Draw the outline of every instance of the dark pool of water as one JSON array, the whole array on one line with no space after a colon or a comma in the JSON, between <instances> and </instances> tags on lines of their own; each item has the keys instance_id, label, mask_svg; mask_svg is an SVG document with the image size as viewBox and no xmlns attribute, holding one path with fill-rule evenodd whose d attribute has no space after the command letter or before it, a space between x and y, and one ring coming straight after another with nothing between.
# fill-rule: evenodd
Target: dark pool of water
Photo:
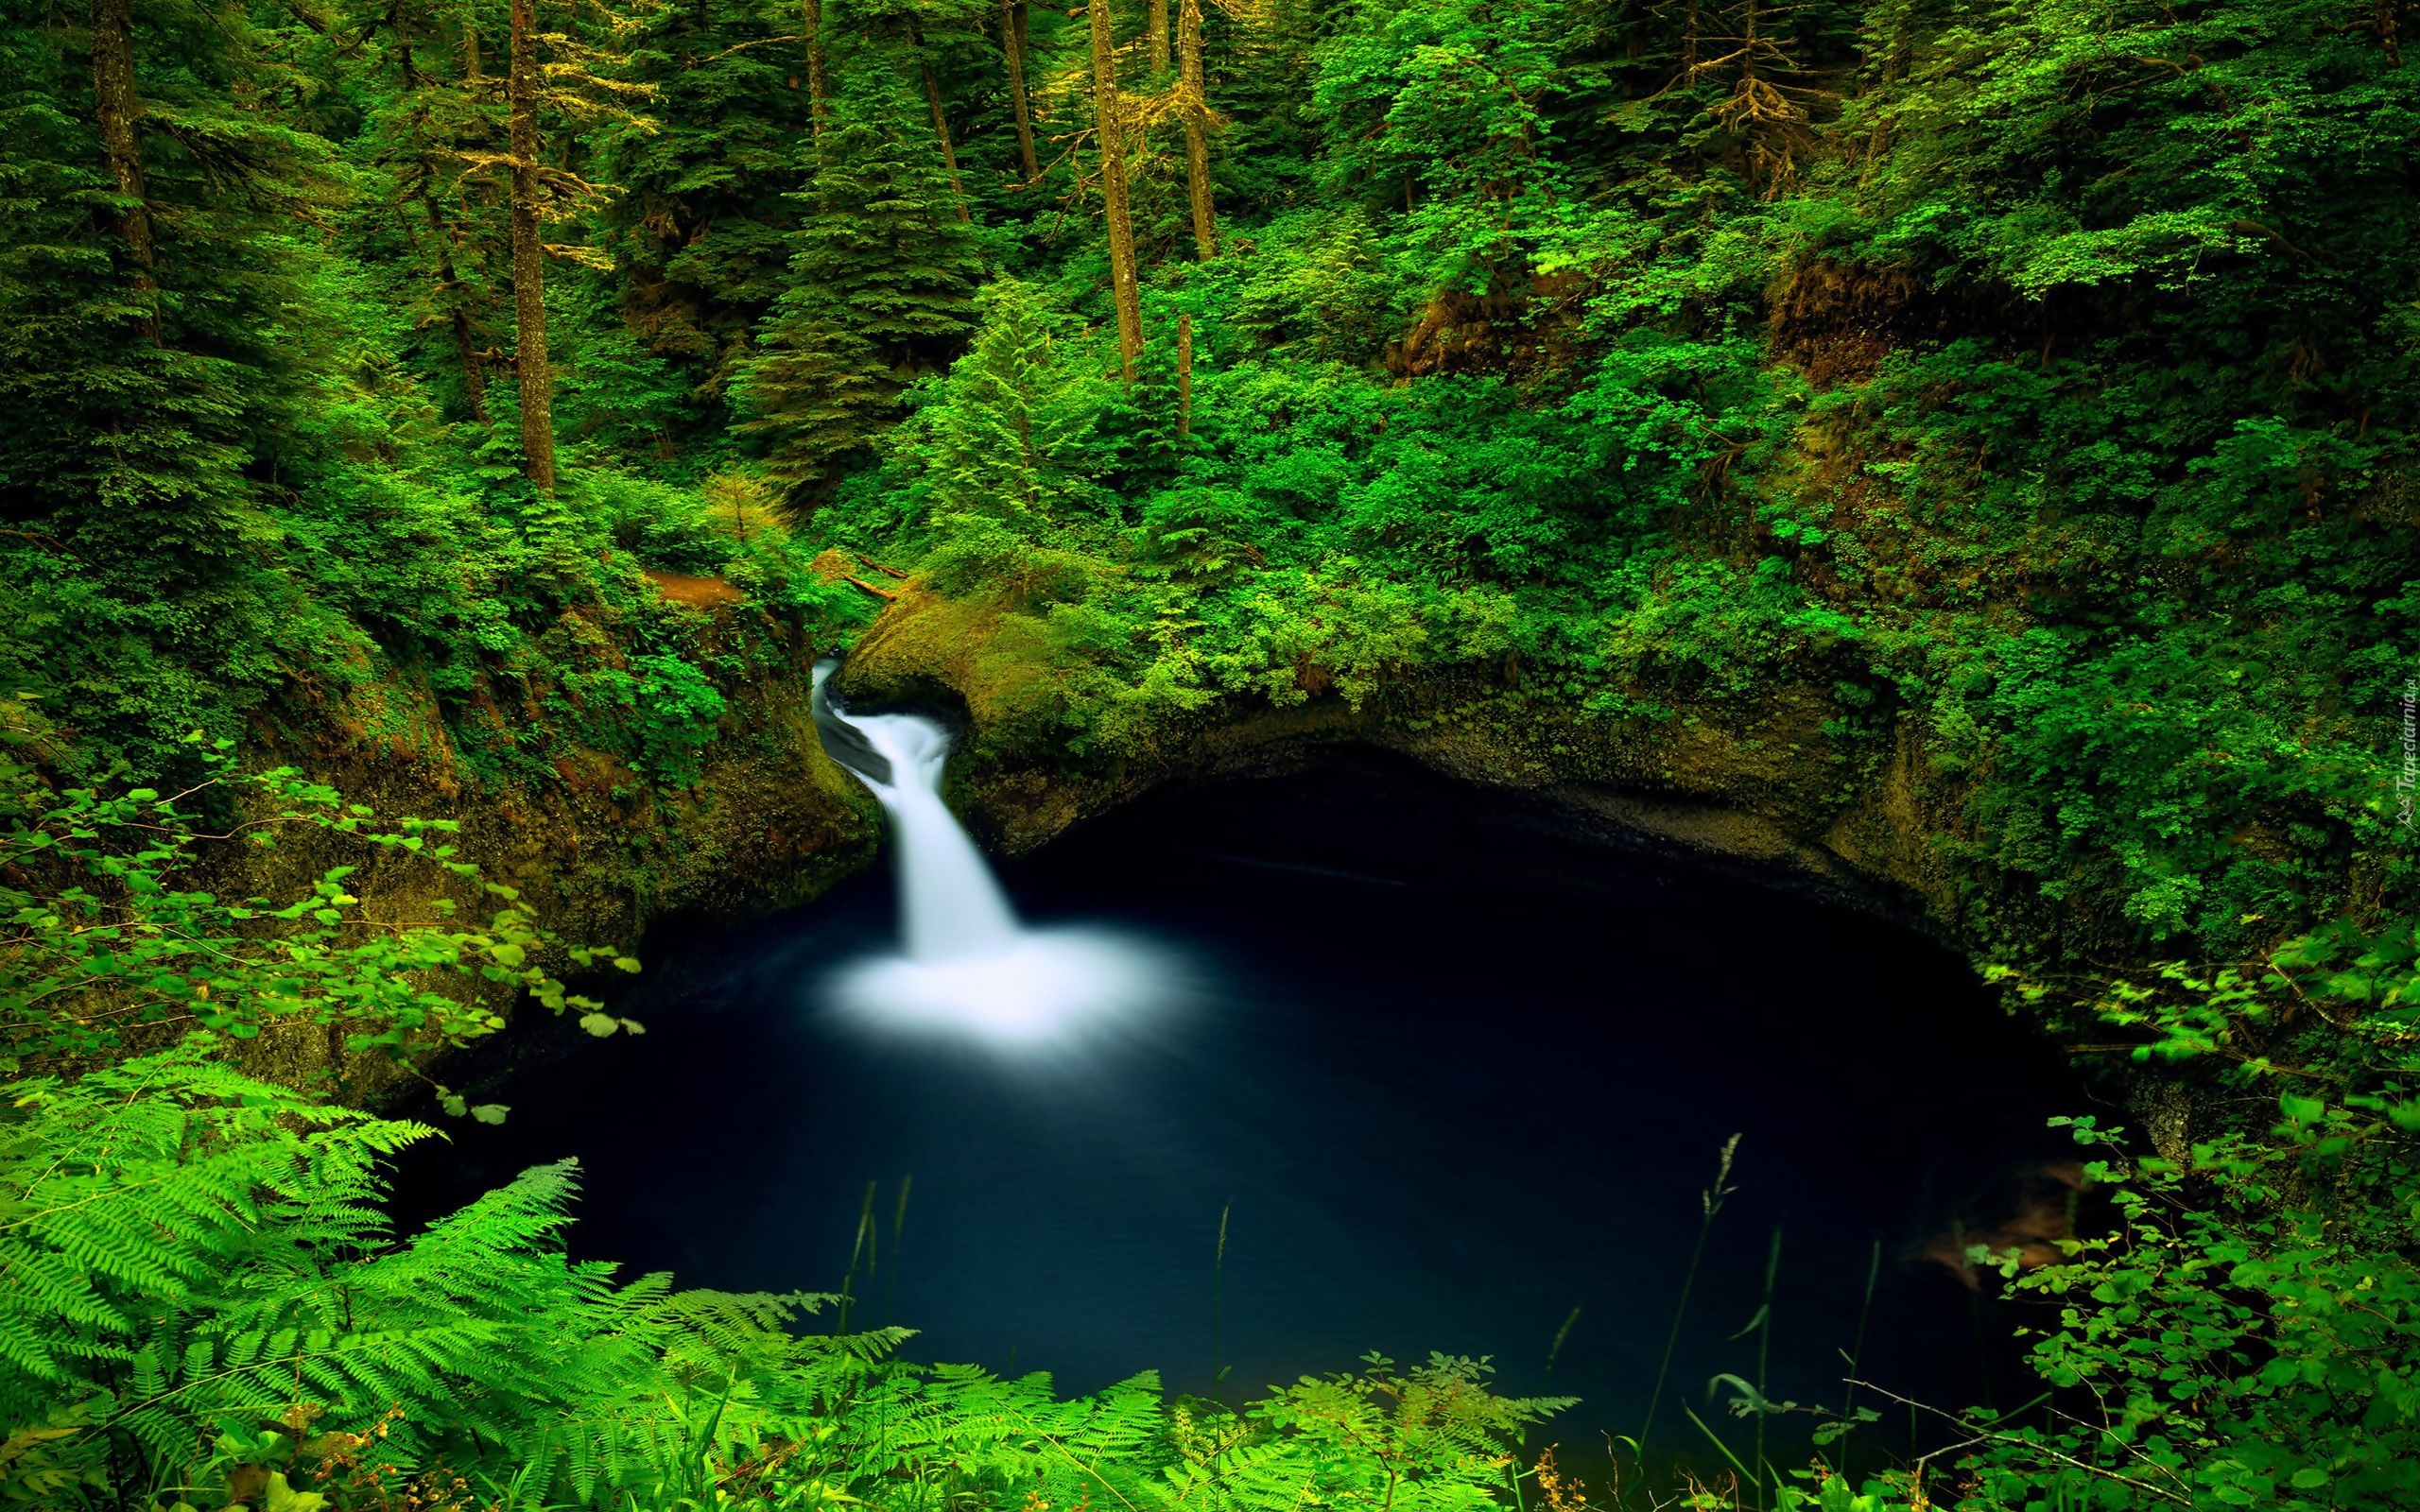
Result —
<instances>
[{"instance_id":1,"label":"dark pool of water","mask_svg":"<svg viewBox=\"0 0 2420 1512\"><path fill-rule=\"evenodd\" d=\"M1576 1446L1638 1431L1721 1142L1740 1132L1735 1193L1714 1224L1655 1436L1703 1449L1678 1402L1707 1418L1710 1377L1755 1374L1757 1313L1774 1232L1782 1234L1770 1343L1772 1396L1838 1405L1876 1243L1882 1251L1860 1367L1867 1379L1950 1406L2022 1393L2007 1313L1915 1251L1954 1222L1987 1223L2011 1174L2061 1152L2044 1119L2090 1107L2053 1052L2005 1019L1957 957L1886 922L1678 865L1569 844L1512 807L1373 756L1320 772L1158 795L1069 835L1005 879L1030 920L1107 922L1165 942L1190 958L1200 991L1185 1010L1063 1059L1007 1059L928 1042L869 1040L823 1013L812 986L829 964L890 937L889 881L863 876L814 906L734 932L651 940L645 1039L606 1040L518 1074L495 1094L513 1108L504 1127L455 1126L453 1145L406 1168L406 1208L432 1212L541 1160L577 1155L588 1173L574 1250L715 1288L837 1290L844 1280L868 1183L876 1183L881 1253L857 1316L915 1326L911 1355L1054 1371L1064 1389L1089 1389L1150 1367L1183 1390L1209 1391L1215 1353L1231 1400L1307 1371L1349 1368L1362 1353L1493 1355L1505 1389L1582 1397L1551 1435ZM899 1245L891 1233L900 1182L913 1177ZM1221 1211L1230 1212L1224 1269L1213 1272Z\"/></svg>"}]
</instances>

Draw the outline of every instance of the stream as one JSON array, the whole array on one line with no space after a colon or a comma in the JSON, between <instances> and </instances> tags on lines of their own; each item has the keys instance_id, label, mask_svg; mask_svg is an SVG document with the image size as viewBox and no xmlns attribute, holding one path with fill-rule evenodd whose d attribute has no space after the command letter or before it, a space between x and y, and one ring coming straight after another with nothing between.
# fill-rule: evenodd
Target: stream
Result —
<instances>
[{"instance_id":1,"label":"stream","mask_svg":"<svg viewBox=\"0 0 2420 1512\"><path fill-rule=\"evenodd\" d=\"M1862 1379L1949 1408L2023 1394L2010 1304L1970 1288L1941 1256L2026 1201L2042 1170L2073 1155L2044 1120L2094 1108L2051 1048L2010 1022L1958 957L1902 926L1687 865L1576 843L1518 800L1456 785L1371 751L1300 774L1154 793L1006 869L993 941L1049 957L1042 984L994 1022L957 1011L969 959L880 873L857 876L814 905L729 931L657 931L632 1013L649 1033L579 1046L504 1085L505 1125L462 1127L403 1172L405 1211L433 1213L542 1160L578 1155L587 1175L572 1251L726 1289L853 1291L856 1322L912 1325L909 1356L1054 1373L1063 1390L1087 1390L1152 1367L1174 1388L1241 1400L1305 1372L1350 1369L1364 1353L1491 1355L1504 1391L1582 1398L1545 1436L1582 1449L1640 1431L1721 1145L1741 1136L1676 1348L1653 1437L1672 1449L1707 1448L1682 1406L1745 1444L1708 1385L1718 1373L1754 1379L1766 1342L1769 1398L1841 1408L1853 1349ZM1871 1396L1881 1443L1905 1452L1910 1415Z\"/></svg>"}]
</instances>

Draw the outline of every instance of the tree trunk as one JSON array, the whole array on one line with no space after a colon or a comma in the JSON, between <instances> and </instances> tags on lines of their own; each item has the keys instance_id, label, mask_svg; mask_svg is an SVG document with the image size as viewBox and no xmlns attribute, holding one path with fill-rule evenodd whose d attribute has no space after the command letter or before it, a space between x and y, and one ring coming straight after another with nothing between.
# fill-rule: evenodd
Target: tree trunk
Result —
<instances>
[{"instance_id":1,"label":"tree trunk","mask_svg":"<svg viewBox=\"0 0 2420 1512\"><path fill-rule=\"evenodd\" d=\"M1186 146L1187 174L1198 255L1202 262L1215 258L1217 252L1207 140L1208 111L1204 90L1201 12L1199 0L1181 0L1179 26L1180 87L1184 102L1183 116Z\"/></svg>"},{"instance_id":2,"label":"tree trunk","mask_svg":"<svg viewBox=\"0 0 2420 1512\"><path fill-rule=\"evenodd\" d=\"M825 59L821 36L822 0L804 0L802 29L805 43L812 133L819 142L826 129L829 112Z\"/></svg>"},{"instance_id":3,"label":"tree trunk","mask_svg":"<svg viewBox=\"0 0 2420 1512\"><path fill-rule=\"evenodd\" d=\"M553 493L556 484L550 383L544 303L544 252L538 211L540 142L536 113L542 86L535 53L533 0L512 0L509 86L511 170L511 228L516 331L516 356L521 402L521 429L529 479L542 493Z\"/></svg>"},{"instance_id":4,"label":"tree trunk","mask_svg":"<svg viewBox=\"0 0 2420 1512\"><path fill-rule=\"evenodd\" d=\"M1190 313L1180 314L1177 329L1178 438L1181 443L1190 438L1193 394L1193 321Z\"/></svg>"},{"instance_id":5,"label":"tree trunk","mask_svg":"<svg viewBox=\"0 0 2420 1512\"><path fill-rule=\"evenodd\" d=\"M137 270L134 284L147 311L137 322L144 335L157 344L162 338L152 270L156 264L152 230L146 204L137 122L143 112L135 89L130 0L94 0L91 8L92 60L97 125L112 188L121 204L107 215L108 228L125 241Z\"/></svg>"},{"instance_id":6,"label":"tree trunk","mask_svg":"<svg viewBox=\"0 0 2420 1512\"><path fill-rule=\"evenodd\" d=\"M1005 0L1002 20L1002 34L1020 153L1028 184L1039 180L1041 173L1031 122L1025 75L1026 50L1024 5L1020 0Z\"/></svg>"},{"instance_id":7,"label":"tree trunk","mask_svg":"<svg viewBox=\"0 0 2420 1512\"><path fill-rule=\"evenodd\" d=\"M933 124L956 198L958 217L963 222L971 219L936 74L924 48L919 29L911 16L907 25L908 39L916 55L928 101Z\"/></svg>"},{"instance_id":8,"label":"tree trunk","mask_svg":"<svg viewBox=\"0 0 2420 1512\"><path fill-rule=\"evenodd\" d=\"M441 293L446 303L472 415L478 424L485 427L491 421L486 403L484 362L478 352L468 315L463 307L461 285L447 247L450 232L429 184L428 176L424 178L417 188L433 235ZM435 171L432 165L425 170L431 178Z\"/></svg>"},{"instance_id":9,"label":"tree trunk","mask_svg":"<svg viewBox=\"0 0 2420 1512\"><path fill-rule=\"evenodd\" d=\"M1097 129L1100 144L1104 199L1111 250L1112 279L1117 315L1122 373L1131 386L1143 343L1135 251L1130 217L1122 112L1119 101L1108 0L1088 0L1095 84Z\"/></svg>"},{"instance_id":10,"label":"tree trunk","mask_svg":"<svg viewBox=\"0 0 2420 1512\"><path fill-rule=\"evenodd\" d=\"M1147 8L1147 55L1150 71L1154 78L1165 76L1170 67L1169 20L1167 0L1149 0Z\"/></svg>"}]
</instances>

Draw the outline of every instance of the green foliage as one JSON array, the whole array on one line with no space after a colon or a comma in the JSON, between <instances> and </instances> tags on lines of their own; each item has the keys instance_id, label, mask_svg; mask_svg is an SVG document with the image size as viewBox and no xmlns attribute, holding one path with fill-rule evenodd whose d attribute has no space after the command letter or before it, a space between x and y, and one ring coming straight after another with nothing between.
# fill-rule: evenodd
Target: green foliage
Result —
<instances>
[{"instance_id":1,"label":"green foliage","mask_svg":"<svg viewBox=\"0 0 2420 1512\"><path fill-rule=\"evenodd\" d=\"M21 763L0 764L0 1019L12 1077L0 1096L0 1499L51 1508L259 1504L285 1512L476 1504L640 1508L1080 1504L1100 1497L1138 1509L1195 1503L1285 1512L1305 1503L1493 1507L1510 1487L1521 1430L1564 1403L1499 1400L1466 1359L1303 1383L1202 1439L1190 1414L1171 1418L1150 1374L1085 1399L1060 1400L1045 1375L1006 1382L971 1367L897 1362L905 1329L803 1331L829 1298L675 1291L664 1275L615 1285L611 1264L568 1260L562 1244L578 1177L573 1162L540 1167L411 1236L391 1231L378 1162L435 1131L245 1074L234 1061L249 1040L296 1032L404 1056L493 1031L502 1021L452 985L488 983L582 1015L592 1033L639 1030L562 988L535 960L552 950L582 968L605 957L546 937L508 888L488 929L368 919L345 886L357 868L333 867L290 904L223 902L189 881L215 847L347 839L381 859L475 883L435 823L376 829L368 811L281 770L232 784L244 817L229 834L198 835L176 796L53 794ZM505 1113L437 1088L447 1111L494 1121ZM20 718L7 728L17 747L42 732Z\"/></svg>"},{"instance_id":2,"label":"green foliage","mask_svg":"<svg viewBox=\"0 0 2420 1512\"><path fill-rule=\"evenodd\" d=\"M2063 1242L2064 1260L2031 1271L1979 1246L1977 1260L1997 1263L2015 1290L2058 1302L2057 1321L2033 1347L2034 1366L2057 1393L2047 1420L1969 1414L1961 1418L1979 1447L1964 1465L1973 1506L2019 1506L2062 1499L2112 1507L2173 1505L2402 1506L2420 1494L2420 1281L2410 1249L2410 1218L2420 1199L2420 1066L2411 1033L2420 946L2409 921L2375 935L2340 926L2288 943L2251 971L2199 971L2174 962L2137 976L2089 983L2091 993L2019 978L2020 991L2047 1011L2137 1036L2135 1058L2199 1069L2226 1097L2227 1116L2142 1154L2091 1117L2062 1120L2090 1157L2089 1178L2109 1187L2118 1218L2115 1233Z\"/></svg>"},{"instance_id":3,"label":"green foliage","mask_svg":"<svg viewBox=\"0 0 2420 1512\"><path fill-rule=\"evenodd\" d=\"M132 35L153 266L140 266L100 144L88 27L18 3L0 21L0 693L48 715L9 771L9 1054L108 1056L202 1023L232 1041L307 1024L408 1055L490 1025L479 989L544 985L517 900L488 928L369 925L341 874L237 905L197 878L200 820L367 846L363 866L446 866L435 827L374 826L291 771L234 782L208 755L257 730L338 727L400 743L426 699L449 760L475 784L554 784L587 751L648 785L697 782L749 680L856 633L876 605L811 565L831 545L914 570L989 690L977 761L1106 765L1152 759L1219 718L1331 698L1586 780L1592 750L1682 749L1690 720L1759 730L1774 707L1821 707L1802 821L1890 778L1919 797L1946 923L2041 985L2104 960L2102 986L2042 988L2036 1012L2139 1038L2158 1070L2283 1110L2148 1155L2085 1127L2126 1215L2110 1241L2015 1280L2070 1309L2039 1358L2060 1393L2046 1427L1972 1418L1979 1502L2392 1504L2411 1489L2406 949L2383 925L2420 907L2392 780L2398 698L2420 636L2413 455L2420 222L2406 180L2420 75L2401 65L2401 9L2299 0L1610 4L1603 0L1432 0L1204 7L1219 258L1193 260L1175 99L1144 66L1132 7L1117 7L1148 344L1131 387L1111 340L1085 25L1029 6L1027 82L1046 171L1023 181L994 6L968 0L822 6L835 114L817 137L794 10L691 0L628 16L546 7L549 289L565 475L551 500L521 482L505 335L501 7L474 0L302 11L139 0ZM1453 1361L1298 1387L1241 1418L1130 1389L1063 1404L1042 1384L899 1368L873 1343L802 1343L781 1304L596 1281L535 1303L630 1342L593 1381L519 1397L439 1349L398 1425L184 1421L202 1458L147 1448L141 1496L189 1483L291 1503L436 1474L438 1449L494 1500L786 1504L906 1497L1274 1503L1293 1474L1354 1501L1392 1466L1452 1502L1495 1498L1489 1455L1409 1404L1471 1402L1481 1436L1519 1426ZM92 1493L126 1381L33 1400L0 1466L26 1500ZM1942 1488L1821 1472L1781 1496L1846 1512ZM643 572L722 576L744 601L712 615L665 600ZM162 1066L197 1117L244 1103L193 1059ZM504 1227L553 1224L562 1176L496 1210ZM160 1304L220 1361L214 1302ZM375 1392L336 1362L324 1400L367 1413ZM925 1434L866 1440L858 1403ZM1183 421L1173 329L1195 335ZM593 106L652 90L652 120ZM107 799L139 776L190 793ZM92 1313L90 1348L137 1350Z\"/></svg>"},{"instance_id":4,"label":"green foliage","mask_svg":"<svg viewBox=\"0 0 2420 1512\"><path fill-rule=\"evenodd\" d=\"M890 100L879 94L845 101L822 146L807 201L810 210L793 238L787 282L735 386L745 417L737 430L763 444L769 475L797 491L830 482L837 462L865 449L896 414L904 383L954 354L972 322L973 291L985 270L976 235L958 215L948 184L930 150Z\"/></svg>"},{"instance_id":5,"label":"green foliage","mask_svg":"<svg viewBox=\"0 0 2420 1512\"><path fill-rule=\"evenodd\" d=\"M539 1168L398 1244L380 1214L374 1161L432 1131L337 1108L228 1070L206 1034L79 1078L14 1082L0 1143L0 1421L12 1435L0 1472L4 1494L62 1508L266 1493L295 1507L371 1507L475 1490L481 1503L637 1507L977 1504L1287 1509L1314 1505L1480 1508L1506 1504L1522 1429L1566 1403L1494 1397L1479 1363L1440 1357L1407 1372L1374 1357L1363 1375L1303 1382L1237 1418L1167 1407L1150 1374L1074 1401L1057 1399L1046 1375L1005 1381L968 1366L909 1366L890 1357L907 1332L801 1333L798 1324L832 1298L674 1291L661 1275L614 1287L609 1264L568 1263L560 1246L576 1176L570 1162Z\"/></svg>"},{"instance_id":6,"label":"green foliage","mask_svg":"<svg viewBox=\"0 0 2420 1512\"><path fill-rule=\"evenodd\" d=\"M541 963L558 948L512 887L477 883L477 868L457 858L453 821L406 818L382 830L371 810L284 768L235 779L223 751L201 750L199 764L219 774L172 797L139 788L114 798L81 789L55 793L25 761L25 721L12 718L0 734L0 1065L76 1063L198 1028L241 1040L311 1036L358 1054L424 1055L504 1027L497 1008L524 992L554 1011L600 1009L596 1001L571 994ZM282 842L331 841L357 850L361 863L332 866L288 898L222 899L202 879ZM349 887L365 864L391 872L424 871L428 919L373 918ZM451 886L475 891L495 911L483 927L456 927ZM205 833L194 816L207 806L236 816L223 833ZM597 951L572 946L561 957L580 968L602 958Z\"/></svg>"},{"instance_id":7,"label":"green foliage","mask_svg":"<svg viewBox=\"0 0 2420 1512\"><path fill-rule=\"evenodd\" d=\"M617 303L648 352L677 362L685 380L683 395L719 395L753 328L782 293L799 215L794 197L812 169L802 173L800 145L809 134L808 106L792 16L723 0L664 7L648 14L632 48L636 77L658 91L650 112L660 129L615 132L604 143L604 177L623 190L602 217L603 245L615 256ZM686 441L708 440L721 417L685 403L678 406Z\"/></svg>"}]
</instances>

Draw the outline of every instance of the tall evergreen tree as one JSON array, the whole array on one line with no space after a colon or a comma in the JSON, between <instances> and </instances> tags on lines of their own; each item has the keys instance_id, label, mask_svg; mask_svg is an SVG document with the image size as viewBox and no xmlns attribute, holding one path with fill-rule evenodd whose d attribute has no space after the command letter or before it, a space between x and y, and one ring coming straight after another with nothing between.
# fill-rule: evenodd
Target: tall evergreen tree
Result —
<instances>
[{"instance_id":1,"label":"tall evergreen tree","mask_svg":"<svg viewBox=\"0 0 2420 1512\"><path fill-rule=\"evenodd\" d=\"M949 178L957 214L961 220L971 219L941 83L912 10L903 18L905 39L921 76L938 145Z\"/></svg>"},{"instance_id":2,"label":"tall evergreen tree","mask_svg":"<svg viewBox=\"0 0 2420 1512\"><path fill-rule=\"evenodd\" d=\"M1111 14L1108 0L1090 0L1088 9L1095 106L1095 125L1099 146L1103 202L1111 257L1113 292L1116 313L1121 364L1125 380L1132 385L1143 344L1136 257L1130 214L1126 144L1126 121L1117 82Z\"/></svg>"},{"instance_id":3,"label":"tall evergreen tree","mask_svg":"<svg viewBox=\"0 0 2420 1512\"><path fill-rule=\"evenodd\" d=\"M4 70L11 82L0 140L0 512L95 557L164 558L171 574L192 575L238 549L272 439L263 429L302 383L277 326L308 302L300 286L309 256L287 227L335 196L323 144L233 102L254 38L238 14L148 9L102 0L85 35L12 25Z\"/></svg>"},{"instance_id":4,"label":"tall evergreen tree","mask_svg":"<svg viewBox=\"0 0 2420 1512\"><path fill-rule=\"evenodd\" d=\"M813 132L820 141L829 117L829 98L824 41L824 22L821 0L803 0L802 35L804 45L807 82Z\"/></svg>"},{"instance_id":5,"label":"tall evergreen tree","mask_svg":"<svg viewBox=\"0 0 2420 1512\"><path fill-rule=\"evenodd\" d=\"M1180 70L1179 100L1186 146L1187 177L1194 235L1199 257L1205 262L1217 256L1216 231L1206 134L1214 119L1208 107L1205 93L1200 0L1182 0L1179 31Z\"/></svg>"},{"instance_id":6,"label":"tall evergreen tree","mask_svg":"<svg viewBox=\"0 0 2420 1512\"><path fill-rule=\"evenodd\" d=\"M515 363L520 387L521 430L527 476L541 493L553 493L556 483L555 441L551 407L553 375L548 364L543 269L545 253L540 220L544 208L538 114L544 89L537 57L537 26L534 0L512 0L510 77L511 178L512 272L515 311Z\"/></svg>"},{"instance_id":7,"label":"tall evergreen tree","mask_svg":"<svg viewBox=\"0 0 2420 1512\"><path fill-rule=\"evenodd\" d=\"M1029 184L1039 180L1042 172L1035 144L1027 73L1028 60L1027 9L1022 0L1006 0L999 20L1013 118L1025 180Z\"/></svg>"},{"instance_id":8,"label":"tall evergreen tree","mask_svg":"<svg viewBox=\"0 0 2420 1512\"><path fill-rule=\"evenodd\" d=\"M983 515L1031 528L1049 520L1084 489L1085 447L1099 400L1086 389L1098 382L1072 370L1058 350L1058 315L1032 286L1003 277L981 290L982 325L966 355L954 365L942 387L944 402L931 407L917 425L915 451L937 519Z\"/></svg>"},{"instance_id":9,"label":"tall evergreen tree","mask_svg":"<svg viewBox=\"0 0 2420 1512\"><path fill-rule=\"evenodd\" d=\"M285 125L265 100L278 83L260 60L273 52L241 10L112 2L83 29L48 25L27 6L0 10L0 597L12 607L0 635L0 687L73 697L78 730L168 771L179 736L201 723L228 730L231 689L259 695L277 681L269 648L281 636L259 564L278 537L268 510L304 435L320 248L297 231L338 198L324 144Z\"/></svg>"},{"instance_id":10,"label":"tall evergreen tree","mask_svg":"<svg viewBox=\"0 0 2420 1512\"><path fill-rule=\"evenodd\" d=\"M493 321L503 298L503 266L509 253L509 221L496 211L505 197L506 174L485 164L503 146L503 130L490 101L496 84L482 69L478 17L466 0L376 0L360 8L352 47L364 60L373 103L350 151L372 169L380 187L359 197L351 245L377 288L411 313L412 328L431 349L413 352L421 372L460 386L462 412L484 426L490 419L487 393L491 365L502 355Z\"/></svg>"},{"instance_id":11,"label":"tall evergreen tree","mask_svg":"<svg viewBox=\"0 0 2420 1512\"><path fill-rule=\"evenodd\" d=\"M973 293L987 270L975 233L956 214L954 195L926 132L906 123L898 112L861 95L836 112L789 266L789 282L763 329L759 349L735 379L740 432L763 445L771 473L799 500L833 479L847 457L865 449L899 413L900 396L913 378L944 365L962 346L975 316Z\"/></svg>"},{"instance_id":12,"label":"tall evergreen tree","mask_svg":"<svg viewBox=\"0 0 2420 1512\"><path fill-rule=\"evenodd\" d=\"M701 399L717 402L752 329L781 293L807 177L799 145L818 129L814 81L824 57L821 6L809 3L804 19L815 46L804 69L795 43L786 40L787 19L740 0L683 0L650 13L633 53L634 74L658 91L650 109L660 129L610 132L602 141L601 173L623 190L603 215L604 241L620 275L622 313L650 352L679 364ZM718 403L711 404L717 430L721 422Z\"/></svg>"}]
</instances>

